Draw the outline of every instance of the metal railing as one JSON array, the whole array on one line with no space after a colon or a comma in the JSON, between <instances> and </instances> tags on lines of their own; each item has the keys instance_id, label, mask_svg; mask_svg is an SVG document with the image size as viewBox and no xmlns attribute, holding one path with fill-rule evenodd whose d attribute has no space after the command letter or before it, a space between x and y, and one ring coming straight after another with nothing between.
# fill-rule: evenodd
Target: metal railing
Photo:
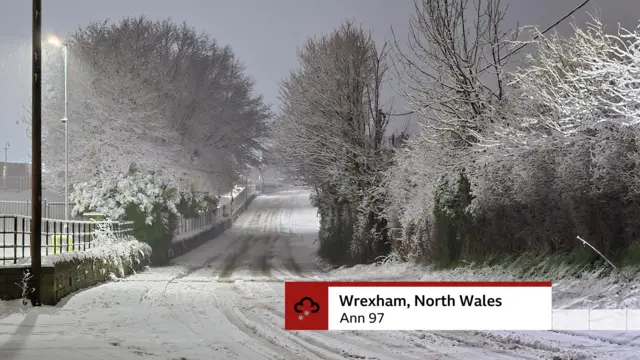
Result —
<instances>
[{"instance_id":1,"label":"metal railing","mask_svg":"<svg viewBox=\"0 0 640 360\"><path fill-rule=\"evenodd\" d=\"M215 211L208 211L200 213L198 216L190 218L180 218L179 222L174 235L179 235L203 228L214 224L219 220L218 212L214 210ZM219 213L222 214L222 209Z\"/></svg>"},{"instance_id":2,"label":"metal railing","mask_svg":"<svg viewBox=\"0 0 640 360\"><path fill-rule=\"evenodd\" d=\"M41 255L46 256L64 252L83 251L91 248L96 235L96 231L103 225L108 225L115 238L120 238L133 233L133 222L117 221L68 221L43 218L41 234ZM21 258L30 257L31 229L31 217L19 215L0 215L0 264L17 263Z\"/></svg>"},{"instance_id":3,"label":"metal railing","mask_svg":"<svg viewBox=\"0 0 640 360\"><path fill-rule=\"evenodd\" d=\"M233 198L233 200L222 198L217 210L208 211L200 213L198 216L191 218L180 218L175 234L176 236L193 231L205 228L215 224L220 221L230 217L234 213L245 203L249 196L255 192L255 186L251 185L249 187L244 189Z\"/></svg>"},{"instance_id":4,"label":"metal railing","mask_svg":"<svg viewBox=\"0 0 640 360\"><path fill-rule=\"evenodd\" d=\"M12 214L26 216L31 216L31 201L0 200L0 214ZM50 219L65 219L65 203L62 201L54 201L42 200L42 217ZM68 206L69 215L68 219L81 220L78 216L74 217L70 214L75 204L70 202Z\"/></svg>"}]
</instances>

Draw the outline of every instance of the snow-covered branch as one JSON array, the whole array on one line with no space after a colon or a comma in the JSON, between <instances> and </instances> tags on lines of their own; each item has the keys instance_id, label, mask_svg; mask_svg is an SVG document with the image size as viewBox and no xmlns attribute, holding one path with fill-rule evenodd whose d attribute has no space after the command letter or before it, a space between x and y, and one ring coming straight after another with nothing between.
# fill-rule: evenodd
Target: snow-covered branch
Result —
<instances>
[{"instance_id":1,"label":"snow-covered branch","mask_svg":"<svg viewBox=\"0 0 640 360\"><path fill-rule=\"evenodd\" d=\"M520 112L514 119L514 130L501 129L512 141L527 134L573 136L602 123L614 123L624 126L634 126L640 123L640 26L633 31L620 28L615 34L608 33L599 19L594 17L585 29L574 26L573 36L565 38L557 35L539 36L535 42L537 46L535 53L527 55L525 65L512 74L514 84L518 90L518 97Z\"/></svg>"},{"instance_id":2,"label":"snow-covered branch","mask_svg":"<svg viewBox=\"0 0 640 360\"><path fill-rule=\"evenodd\" d=\"M503 75L503 68L508 61L511 42L517 32L503 30L502 24L506 11L499 0L415 0L415 14L410 21L410 32L406 48L396 40L394 65L401 81L401 92L423 123L423 136L442 144L453 150L467 147L478 142L489 124L501 119L506 90Z\"/></svg>"}]
</instances>

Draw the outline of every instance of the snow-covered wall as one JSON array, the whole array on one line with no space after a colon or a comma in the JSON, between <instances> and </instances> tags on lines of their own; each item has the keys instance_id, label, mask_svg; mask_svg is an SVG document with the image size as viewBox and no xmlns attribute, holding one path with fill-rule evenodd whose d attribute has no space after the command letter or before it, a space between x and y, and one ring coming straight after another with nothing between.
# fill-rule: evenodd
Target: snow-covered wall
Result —
<instances>
[{"instance_id":1,"label":"snow-covered wall","mask_svg":"<svg viewBox=\"0 0 640 360\"><path fill-rule=\"evenodd\" d=\"M150 264L151 254L151 249L147 244L132 240L118 244L118 249L98 247L82 252L65 253L58 255L53 255L42 258L42 267L41 300L43 305L54 305L64 297L78 290L117 278L125 277L143 269ZM20 264L0 267L0 300L7 300L19 299L23 297L21 286L24 271L30 268L30 263Z\"/></svg>"}]
</instances>

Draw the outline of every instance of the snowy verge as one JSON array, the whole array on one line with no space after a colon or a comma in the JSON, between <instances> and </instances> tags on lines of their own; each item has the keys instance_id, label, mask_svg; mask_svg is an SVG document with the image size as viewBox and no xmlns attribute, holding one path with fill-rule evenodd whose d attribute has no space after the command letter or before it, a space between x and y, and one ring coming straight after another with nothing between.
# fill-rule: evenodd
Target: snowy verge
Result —
<instances>
[{"instance_id":1,"label":"snowy verge","mask_svg":"<svg viewBox=\"0 0 640 360\"><path fill-rule=\"evenodd\" d=\"M515 262L509 265L483 266L472 266L443 270L432 267L397 261L388 261L383 263L339 268L326 272L330 280L399 281L507 281L529 280L553 281L553 307L557 309L640 309L640 268L625 268L611 272L605 268L594 270L566 264L558 264L551 262L541 262L537 266L523 267L521 263Z\"/></svg>"}]
</instances>

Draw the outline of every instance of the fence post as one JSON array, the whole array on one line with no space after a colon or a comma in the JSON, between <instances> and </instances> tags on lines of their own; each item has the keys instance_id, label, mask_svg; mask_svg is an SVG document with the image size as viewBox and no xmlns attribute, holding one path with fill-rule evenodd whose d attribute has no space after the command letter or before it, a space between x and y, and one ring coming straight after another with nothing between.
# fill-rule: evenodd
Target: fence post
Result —
<instances>
[{"instance_id":1,"label":"fence post","mask_svg":"<svg viewBox=\"0 0 640 360\"><path fill-rule=\"evenodd\" d=\"M48 200L46 199L43 200L44 218L49 218L49 207Z\"/></svg>"}]
</instances>

